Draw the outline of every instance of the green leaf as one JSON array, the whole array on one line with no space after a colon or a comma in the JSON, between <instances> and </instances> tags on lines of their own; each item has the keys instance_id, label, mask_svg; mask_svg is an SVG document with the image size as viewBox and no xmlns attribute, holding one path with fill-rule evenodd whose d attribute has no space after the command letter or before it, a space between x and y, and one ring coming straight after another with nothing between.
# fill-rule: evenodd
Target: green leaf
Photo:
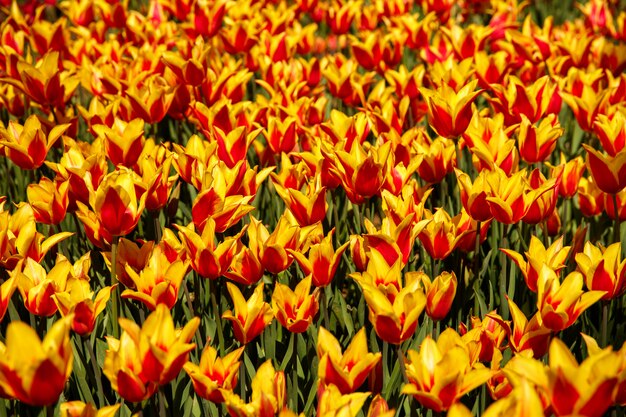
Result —
<instances>
[{"instance_id":1,"label":"green leaf","mask_svg":"<svg viewBox=\"0 0 626 417\"><path fill-rule=\"evenodd\" d=\"M290 361L292 356L293 356L294 346L294 342L295 338L293 334L292 337L289 338L289 342L284 356L279 369L281 370L285 370Z\"/></svg>"}]
</instances>

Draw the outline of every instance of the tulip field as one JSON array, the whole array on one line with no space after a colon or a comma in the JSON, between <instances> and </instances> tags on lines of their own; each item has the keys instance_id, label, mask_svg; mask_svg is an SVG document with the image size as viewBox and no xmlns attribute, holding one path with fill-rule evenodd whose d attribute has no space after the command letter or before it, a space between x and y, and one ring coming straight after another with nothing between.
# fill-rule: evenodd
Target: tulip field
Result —
<instances>
[{"instance_id":1,"label":"tulip field","mask_svg":"<svg viewBox=\"0 0 626 417\"><path fill-rule=\"evenodd\" d=\"M318 417L619 417L626 412L626 0L603 0L0 0L0 416Z\"/></svg>"}]
</instances>

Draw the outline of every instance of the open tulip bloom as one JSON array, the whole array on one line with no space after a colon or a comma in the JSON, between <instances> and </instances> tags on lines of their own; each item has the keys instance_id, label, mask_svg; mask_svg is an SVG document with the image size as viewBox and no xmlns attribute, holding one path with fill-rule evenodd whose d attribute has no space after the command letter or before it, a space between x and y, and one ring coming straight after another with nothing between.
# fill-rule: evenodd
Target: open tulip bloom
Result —
<instances>
[{"instance_id":1,"label":"open tulip bloom","mask_svg":"<svg viewBox=\"0 0 626 417\"><path fill-rule=\"evenodd\" d=\"M270 417L516 416L623 417L626 404L626 128L626 1L576 0L558 3L511 0L104 0L0 0L0 416L111 417L115 415Z\"/></svg>"}]
</instances>

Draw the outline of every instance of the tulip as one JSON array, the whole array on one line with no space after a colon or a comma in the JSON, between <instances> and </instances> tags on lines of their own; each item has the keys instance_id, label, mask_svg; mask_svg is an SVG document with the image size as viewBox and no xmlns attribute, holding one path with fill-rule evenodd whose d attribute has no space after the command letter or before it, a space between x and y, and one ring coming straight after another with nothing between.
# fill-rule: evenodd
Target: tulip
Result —
<instances>
[{"instance_id":1,"label":"tulip","mask_svg":"<svg viewBox=\"0 0 626 417\"><path fill-rule=\"evenodd\" d=\"M69 402L65 402L60 405L60 417L114 417L121 406L121 404L117 404L109 406L105 406L97 410L95 406L89 403L84 403L80 401L71 401Z\"/></svg>"},{"instance_id":2,"label":"tulip","mask_svg":"<svg viewBox=\"0 0 626 417\"><path fill-rule=\"evenodd\" d=\"M16 280L11 277L4 281L0 286L0 323L4 317L6 313L13 294L16 288Z\"/></svg>"},{"instance_id":3,"label":"tulip","mask_svg":"<svg viewBox=\"0 0 626 417\"><path fill-rule=\"evenodd\" d=\"M364 147L359 143L355 141L352 145L350 152L339 150L335 150L336 168L335 173L341 180L347 195L351 202L355 204L361 204L368 198L378 194L383 184L388 156L391 149L389 142L378 147L371 147L366 151Z\"/></svg>"},{"instance_id":4,"label":"tulip","mask_svg":"<svg viewBox=\"0 0 626 417\"><path fill-rule=\"evenodd\" d=\"M193 58L185 59L177 53L172 51L165 51L162 55L161 59L166 66L175 74L178 80L187 85L195 87L201 84L206 75L206 68L204 68L202 62L198 59Z\"/></svg>"},{"instance_id":5,"label":"tulip","mask_svg":"<svg viewBox=\"0 0 626 417\"><path fill-rule=\"evenodd\" d=\"M32 313L36 315L47 317L51 316L57 312L57 307L52 297L55 293L65 291L67 282L71 269L71 265L67 259L62 259L58 260L53 268L47 273L42 265L30 258L27 258L23 265L23 268L19 267L13 271L13 276L16 280L18 289L24 301L25 307Z\"/></svg>"},{"instance_id":6,"label":"tulip","mask_svg":"<svg viewBox=\"0 0 626 417\"><path fill-rule=\"evenodd\" d=\"M126 92L127 98L133 113L132 118L138 118L152 124L160 122L166 115L172 103L174 96L174 89L168 85L165 79L160 76L155 74L143 80L136 85L131 85Z\"/></svg>"},{"instance_id":7,"label":"tulip","mask_svg":"<svg viewBox=\"0 0 626 417\"><path fill-rule=\"evenodd\" d=\"M615 370L616 357L610 348L591 354L579 365L574 356L566 345L559 339L555 338L551 343L549 353L548 390L553 410L557 416L579 415L589 417L601 417L613 403L613 395L617 377Z\"/></svg>"},{"instance_id":8,"label":"tulip","mask_svg":"<svg viewBox=\"0 0 626 417\"><path fill-rule=\"evenodd\" d=\"M381 194L382 200L382 207L385 214L394 224L399 225L407 218L411 216L416 220L421 220L423 217L425 203L433 189L426 187L419 187L416 180L413 178L403 187L399 195L393 195L387 190L383 190Z\"/></svg>"},{"instance_id":9,"label":"tulip","mask_svg":"<svg viewBox=\"0 0 626 417\"><path fill-rule=\"evenodd\" d=\"M396 32L393 32L381 35L375 32L369 32L362 41L355 37L351 37L350 45L352 49L352 54L354 58L361 66L367 70L377 70L384 74L385 69L394 67L398 64L402 57L402 51L401 42L404 42Z\"/></svg>"},{"instance_id":10,"label":"tulip","mask_svg":"<svg viewBox=\"0 0 626 417\"><path fill-rule=\"evenodd\" d=\"M369 374L381 360L381 353L369 353L367 346L367 336L364 328L358 331L343 354L337 339L326 329L320 327L317 342L317 353L320 360L318 367L318 375L321 386L334 385L343 394L353 393L362 385Z\"/></svg>"},{"instance_id":11,"label":"tulip","mask_svg":"<svg viewBox=\"0 0 626 417\"><path fill-rule=\"evenodd\" d=\"M579 183L582 175L585 169L585 163L582 157L580 156L566 161L565 157L561 152L560 161L563 167L562 174L562 179L559 186L559 193L562 197L571 198L575 195L578 190ZM552 172L556 172L560 169L557 167L553 168ZM555 177L552 173L550 177Z\"/></svg>"},{"instance_id":12,"label":"tulip","mask_svg":"<svg viewBox=\"0 0 626 417\"><path fill-rule=\"evenodd\" d=\"M621 221L626 221L626 188L613 196L609 194L604 194L604 203L603 203L605 211L610 218L616 220L617 217L621 223ZM615 231L620 230L618 225L615 225Z\"/></svg>"},{"instance_id":13,"label":"tulip","mask_svg":"<svg viewBox=\"0 0 626 417\"><path fill-rule=\"evenodd\" d=\"M521 158L526 162L530 164L545 161L552 153L556 146L556 142L562 135L564 131L561 127L555 114L551 114L541 120L537 126L533 125L527 117L522 114L522 120L520 124L518 135L519 149Z\"/></svg>"},{"instance_id":14,"label":"tulip","mask_svg":"<svg viewBox=\"0 0 626 417\"><path fill-rule=\"evenodd\" d=\"M428 254L434 259L440 260L447 258L455 248L462 235L457 234L457 224L453 222L451 217L443 208L439 208L433 215L427 210L425 210L425 216L427 220L431 220L421 232L416 236L419 238Z\"/></svg>"},{"instance_id":15,"label":"tulip","mask_svg":"<svg viewBox=\"0 0 626 417\"><path fill-rule=\"evenodd\" d=\"M591 85L582 82L583 86L580 90L570 93L565 91L561 92L561 96L571 109L581 129L587 132L593 132L594 126L598 119L598 115L604 113L609 104L608 101L609 95L607 90L599 91Z\"/></svg>"},{"instance_id":16,"label":"tulip","mask_svg":"<svg viewBox=\"0 0 626 417\"><path fill-rule=\"evenodd\" d=\"M604 194L598 186L592 176L588 178L582 176L579 183L577 192L578 192L580 210L584 216L591 217L598 215L604 210Z\"/></svg>"},{"instance_id":17,"label":"tulip","mask_svg":"<svg viewBox=\"0 0 626 417\"><path fill-rule=\"evenodd\" d=\"M521 122L523 114L532 124L536 123L548 114L559 112L561 107L560 95L557 91L557 84L552 81L549 76L544 76L539 78L529 85L513 75L509 75L505 84L491 84L495 97L489 100L496 113L500 113L504 114L506 126L510 126Z\"/></svg>"},{"instance_id":18,"label":"tulip","mask_svg":"<svg viewBox=\"0 0 626 417\"><path fill-rule=\"evenodd\" d=\"M15 212L11 215L7 212L0 210L0 213L6 213L4 216L4 243L0 244L0 247L4 245L4 252L1 256L2 265L10 270L14 270L19 261L29 258L36 262L41 262L45 256L55 245L73 235L73 233L65 232L54 234L46 238L43 234L37 231L34 212L31 206L24 203L20 203Z\"/></svg>"},{"instance_id":19,"label":"tulip","mask_svg":"<svg viewBox=\"0 0 626 417\"><path fill-rule=\"evenodd\" d=\"M459 238L455 248L466 253L476 251L477 232L479 234L479 245L483 244L487 238L487 234L493 219L480 223L471 218L467 213L463 207L460 213L453 217L451 221L457 225L457 234Z\"/></svg>"},{"instance_id":20,"label":"tulip","mask_svg":"<svg viewBox=\"0 0 626 417\"><path fill-rule=\"evenodd\" d=\"M138 273L133 270L127 263L126 268L126 272L134 284L132 288L136 288L136 290L127 289L121 293L122 298L130 298L144 303L151 311L155 310L157 305L164 304L171 310L176 303L178 298L178 293L182 282L188 271L188 264L180 260L172 262L168 260L161 247L157 246L152 253L145 268Z\"/></svg>"},{"instance_id":21,"label":"tulip","mask_svg":"<svg viewBox=\"0 0 626 417\"><path fill-rule=\"evenodd\" d=\"M225 277L231 280L244 285L251 285L255 284L263 277L264 269L260 261L254 252L242 244L238 245L236 253L233 257L228 271L224 273Z\"/></svg>"},{"instance_id":22,"label":"tulip","mask_svg":"<svg viewBox=\"0 0 626 417\"><path fill-rule=\"evenodd\" d=\"M557 272L564 268L570 250L570 246L563 246L563 237L559 238L546 249L543 243L534 234L531 238L528 251L524 253L526 261L521 254L509 249L499 249L515 262L520 269L528 287L533 292L537 292L537 281L543 265L545 265Z\"/></svg>"},{"instance_id":23,"label":"tulip","mask_svg":"<svg viewBox=\"0 0 626 417\"><path fill-rule=\"evenodd\" d=\"M514 387L510 394L494 403L487 408L483 415L486 417L513 417L540 416L545 415L542 401L535 387L525 379L521 379L520 383Z\"/></svg>"},{"instance_id":24,"label":"tulip","mask_svg":"<svg viewBox=\"0 0 626 417\"><path fill-rule=\"evenodd\" d=\"M56 126L50 130L48 134L44 133L41 123L36 115L32 115L26 119L23 126L15 121L10 121L7 129L0 125L0 145L4 145L6 149L6 156L19 167L26 170L30 170L38 168L43 164L49 151L52 147L62 136L70 126L66 124Z\"/></svg>"},{"instance_id":25,"label":"tulip","mask_svg":"<svg viewBox=\"0 0 626 417\"><path fill-rule=\"evenodd\" d=\"M254 209L249 203L255 196L232 195L228 195L228 191L223 185L231 181L215 183L215 179L212 184L201 191L194 200L192 207L192 220L199 231L203 232L208 219L212 219L216 233L222 233L240 221L243 217Z\"/></svg>"},{"instance_id":26,"label":"tulip","mask_svg":"<svg viewBox=\"0 0 626 417\"><path fill-rule=\"evenodd\" d=\"M137 118L128 122L116 117L113 125L109 127L105 125L99 124L93 126L94 132L103 140L107 157L112 162L114 166L122 165L128 167L133 167L140 157L143 150L145 141L144 136L144 120Z\"/></svg>"},{"instance_id":27,"label":"tulip","mask_svg":"<svg viewBox=\"0 0 626 417\"><path fill-rule=\"evenodd\" d=\"M626 112L618 110L610 117L603 114L599 114L594 125L594 131L598 137L604 149L610 156L614 157L626 147Z\"/></svg>"},{"instance_id":28,"label":"tulip","mask_svg":"<svg viewBox=\"0 0 626 417\"><path fill-rule=\"evenodd\" d=\"M257 255L266 270L274 274L277 274L287 269L293 263L293 256L289 254L288 250L297 250L301 231L300 227L293 223L283 214L279 220L273 232L270 234L266 227L259 221L252 217L250 222L248 235L250 243L249 248Z\"/></svg>"},{"instance_id":29,"label":"tulip","mask_svg":"<svg viewBox=\"0 0 626 417\"><path fill-rule=\"evenodd\" d=\"M322 417L336 417L340 416L351 417L357 417L369 395L367 392L355 392L347 394L342 393L335 385L331 384L330 385L322 386L318 389L318 403L317 416Z\"/></svg>"},{"instance_id":30,"label":"tulip","mask_svg":"<svg viewBox=\"0 0 626 417\"><path fill-rule=\"evenodd\" d=\"M403 158L406 149L407 155L409 150L405 148L404 150L389 154L392 158L389 164L388 162L386 175L381 194L389 191L393 196L400 196L404 188L410 189L412 187L408 184L416 179L412 178L412 177L422 162L423 157L411 158L407 165L401 158ZM396 157L396 153L400 154L400 156Z\"/></svg>"},{"instance_id":31,"label":"tulip","mask_svg":"<svg viewBox=\"0 0 626 417\"><path fill-rule=\"evenodd\" d=\"M362 289L369 311L369 318L379 338L392 344L399 344L411 337L416 330L419 316L426 306L426 298L424 294L419 288L419 280L407 275L407 283L396 293L391 293L391 298L374 285L364 280L357 281Z\"/></svg>"},{"instance_id":32,"label":"tulip","mask_svg":"<svg viewBox=\"0 0 626 417\"><path fill-rule=\"evenodd\" d=\"M559 331L568 327L576 321L580 314L605 295L606 291L589 291L585 293L582 289L583 285L583 275L579 272L572 272L561 282L555 272L547 266L542 265L537 282L538 292L537 307L540 313L539 320L539 324L548 328L554 331Z\"/></svg>"},{"instance_id":33,"label":"tulip","mask_svg":"<svg viewBox=\"0 0 626 417\"><path fill-rule=\"evenodd\" d=\"M117 170L105 176L95 193L90 198L90 204L95 214L95 219L90 219L90 210L83 203L78 203L79 209L77 215L86 227L92 224L93 220L97 221L95 230L99 233L103 233L107 236L124 236L130 233L137 226L144 208L147 195L147 187L134 172L124 167L119 167Z\"/></svg>"},{"instance_id":34,"label":"tulip","mask_svg":"<svg viewBox=\"0 0 626 417\"><path fill-rule=\"evenodd\" d=\"M6 80L23 91L32 100L46 108L63 109L72 96L79 83L79 79L68 71L61 71L59 65L60 53L45 47L45 51L39 51L42 55L33 65L25 60L21 60L17 62L17 73L22 82L10 79ZM54 32L49 28L43 29L48 33Z\"/></svg>"},{"instance_id":35,"label":"tulip","mask_svg":"<svg viewBox=\"0 0 626 417\"><path fill-rule=\"evenodd\" d=\"M395 297L402 287L402 265L397 250L394 252L392 247L393 254L391 258L378 248L370 247L367 253L368 260L366 270L362 273L354 273L349 275L358 282L367 284L377 288L384 293L393 302ZM406 274L412 280L420 280L422 273Z\"/></svg>"},{"instance_id":36,"label":"tulip","mask_svg":"<svg viewBox=\"0 0 626 417\"><path fill-rule=\"evenodd\" d=\"M343 253L347 249L349 242L344 243L335 252L332 242L335 229L333 228L325 238L319 243L313 245L309 248L308 257L298 251L290 250L289 252L299 264L305 275L311 275L314 287L324 287L330 284L335 276L338 267Z\"/></svg>"},{"instance_id":37,"label":"tulip","mask_svg":"<svg viewBox=\"0 0 626 417\"><path fill-rule=\"evenodd\" d=\"M227 282L227 288L234 304L234 313L230 310L225 312L222 317L232 322L235 336L240 344L244 345L250 342L264 331L274 318L274 313L268 303L264 302L263 297L263 291L264 285L261 281L257 286L250 298L246 300L237 286Z\"/></svg>"},{"instance_id":38,"label":"tulip","mask_svg":"<svg viewBox=\"0 0 626 417\"><path fill-rule=\"evenodd\" d=\"M626 150L622 150L613 157L609 156L605 156L596 150L584 143L583 146L587 152L587 165L596 184L601 190L609 194L617 194L626 187Z\"/></svg>"},{"instance_id":39,"label":"tulip","mask_svg":"<svg viewBox=\"0 0 626 417\"><path fill-rule=\"evenodd\" d=\"M585 278L585 284L589 290L605 291L602 300L609 300L621 296L626 290L626 259L622 260L621 253L621 243L614 243L606 248L594 246L591 242L586 242L582 253L577 253L575 259L579 269Z\"/></svg>"},{"instance_id":40,"label":"tulip","mask_svg":"<svg viewBox=\"0 0 626 417\"><path fill-rule=\"evenodd\" d=\"M389 85L395 88L396 94L400 97L407 96L413 100L417 99L420 95L419 88L423 83L423 79L426 73L425 67L422 65L417 65L410 70L404 65L400 65L397 71L392 69L385 71L384 75Z\"/></svg>"},{"instance_id":41,"label":"tulip","mask_svg":"<svg viewBox=\"0 0 626 417\"><path fill-rule=\"evenodd\" d=\"M288 153L292 151L296 147L298 136L298 130L297 119L294 117L287 117L284 121L273 117L268 120L268 125L266 135L268 145L271 151L274 155L278 155L283 152Z\"/></svg>"},{"instance_id":42,"label":"tulip","mask_svg":"<svg viewBox=\"0 0 626 417\"><path fill-rule=\"evenodd\" d=\"M126 400L132 402L138 402L148 398L154 393L158 386L166 384L178 376L183 366L187 361L189 352L195 348L195 344L189 343L200 323L200 319L196 317L189 321L180 331L176 331L169 309L164 304L159 304L154 312L149 315L141 327L128 319L120 318L119 323L123 330L120 340L111 337L107 337L109 348L106 353L104 367L104 373L110 381L113 388Z\"/></svg>"},{"instance_id":43,"label":"tulip","mask_svg":"<svg viewBox=\"0 0 626 417\"><path fill-rule=\"evenodd\" d=\"M139 357L139 346L132 336L127 332L123 332L119 340L109 336L106 337L109 348L106 353L103 372L111 383L111 387L123 398L127 401L134 402L139 402L148 399L155 393L158 388L158 383L149 380L142 372L143 365Z\"/></svg>"},{"instance_id":44,"label":"tulip","mask_svg":"<svg viewBox=\"0 0 626 417\"><path fill-rule=\"evenodd\" d=\"M400 257L402 265L406 265L410 257L414 242L417 237L431 221L430 219L415 221L416 213L411 213L402 219L397 225L391 217L384 217L379 231L368 219L364 219L364 224L368 232L365 236L366 245L369 250L374 248L383 253L388 264L392 264Z\"/></svg>"},{"instance_id":45,"label":"tulip","mask_svg":"<svg viewBox=\"0 0 626 417\"><path fill-rule=\"evenodd\" d=\"M186 227L177 225L180 237L192 267L199 275L207 279L214 280L225 274L230 265L233 257L236 251L236 247L240 234L234 237L225 238L223 242L216 243L215 230L215 223L213 219L209 217L200 236L194 230L193 224Z\"/></svg>"},{"instance_id":46,"label":"tulip","mask_svg":"<svg viewBox=\"0 0 626 417\"><path fill-rule=\"evenodd\" d=\"M69 181L52 181L45 177L43 177L38 184L29 184L27 188L27 197L35 215L35 220L40 223L47 224L59 224L65 217L69 201L68 194Z\"/></svg>"},{"instance_id":47,"label":"tulip","mask_svg":"<svg viewBox=\"0 0 626 417\"><path fill-rule=\"evenodd\" d=\"M153 213L167 206L169 200L174 186L179 175L169 176L173 156L163 145L155 146L151 139L148 143L154 147L144 147L144 154L137 164L137 169L141 176L144 183L148 184L151 191L147 196L145 206L148 211Z\"/></svg>"},{"instance_id":48,"label":"tulip","mask_svg":"<svg viewBox=\"0 0 626 417\"><path fill-rule=\"evenodd\" d=\"M495 219L500 222L506 224L514 224L520 221L527 214L531 204L546 190L542 189L529 191L525 171L520 171L513 174L509 178L502 170L498 169L487 179L490 183L493 194L486 199L489 202L491 211Z\"/></svg>"},{"instance_id":49,"label":"tulip","mask_svg":"<svg viewBox=\"0 0 626 417\"><path fill-rule=\"evenodd\" d=\"M100 183L107 172L108 168L106 157L100 153L91 153L91 149L79 148L75 142L64 139L66 143L66 149L58 164L48 162L45 164L57 173L57 180L62 182L69 181L68 204L68 210L72 212L76 210L78 201L84 204L89 204L90 196Z\"/></svg>"},{"instance_id":50,"label":"tulip","mask_svg":"<svg viewBox=\"0 0 626 417\"><path fill-rule=\"evenodd\" d=\"M296 220L301 227L308 226L323 220L326 216L326 212L328 208L328 204L326 200L326 188L318 185L320 181L310 182L307 187L305 193L295 189L285 188L275 182L274 185L276 191Z\"/></svg>"},{"instance_id":51,"label":"tulip","mask_svg":"<svg viewBox=\"0 0 626 417\"><path fill-rule=\"evenodd\" d=\"M548 349L551 336L551 330L541 325L539 311L529 321L513 300L507 297L512 323L508 321L503 321L500 316L490 315L502 325L508 335L509 345L514 353L518 353L530 349L534 358L538 359L544 356Z\"/></svg>"},{"instance_id":52,"label":"tulip","mask_svg":"<svg viewBox=\"0 0 626 417\"><path fill-rule=\"evenodd\" d=\"M191 26L186 28L186 30L191 39L195 39L199 35L209 38L211 38L218 33L222 25L227 8L228 2L223 0L209 3L205 2L189 2L194 5L190 15L183 13L181 20L189 19L188 22L193 22Z\"/></svg>"},{"instance_id":53,"label":"tulip","mask_svg":"<svg viewBox=\"0 0 626 417\"><path fill-rule=\"evenodd\" d=\"M467 144L472 154L473 164L478 171L488 170L492 170L496 167L501 169L508 175L517 170L519 159L519 153L516 146L516 141L511 137L515 127L507 127L504 123L504 115L499 113L491 118L483 116L479 112L475 112L467 129L463 135L463 139Z\"/></svg>"},{"instance_id":54,"label":"tulip","mask_svg":"<svg viewBox=\"0 0 626 417\"><path fill-rule=\"evenodd\" d=\"M403 386L402 393L411 395L424 406L436 412L447 410L467 393L486 382L492 376L492 371L479 363L472 365L468 349L455 331L451 329L447 329L441 334L436 342L429 336L422 342L419 352L412 350L408 350L408 359L406 363L406 370L409 383Z\"/></svg>"},{"instance_id":55,"label":"tulip","mask_svg":"<svg viewBox=\"0 0 626 417\"><path fill-rule=\"evenodd\" d=\"M443 320L449 312L455 297L457 286L457 279L454 272L444 272L431 281L427 275L421 273L421 285L423 286L426 296L426 313L432 320L437 321Z\"/></svg>"},{"instance_id":56,"label":"tulip","mask_svg":"<svg viewBox=\"0 0 626 417\"><path fill-rule=\"evenodd\" d=\"M486 175L481 171L473 183L468 175L459 169L455 169L461 196L461 201L466 212L475 220L479 222L485 222L493 217L492 216L487 199L491 192Z\"/></svg>"},{"instance_id":57,"label":"tulip","mask_svg":"<svg viewBox=\"0 0 626 417\"><path fill-rule=\"evenodd\" d=\"M174 143L174 150L177 156L173 160L173 164L175 169L178 173L183 181L191 184L198 171L204 172L210 161L214 156L217 150L217 143L211 143L197 135L192 135L187 142L185 148ZM195 184L196 188L200 189L201 187Z\"/></svg>"},{"instance_id":58,"label":"tulip","mask_svg":"<svg viewBox=\"0 0 626 417\"><path fill-rule=\"evenodd\" d=\"M96 295L95 299L93 299L94 293L91 289L88 281L81 279L71 278L66 285L66 290L62 292L58 292L52 296L60 314L64 317L69 316L72 318L71 323L71 327L73 331L82 336L90 335L93 332L96 322L97 317L105 308L112 292L116 286L108 286L100 289Z\"/></svg>"},{"instance_id":59,"label":"tulip","mask_svg":"<svg viewBox=\"0 0 626 417\"><path fill-rule=\"evenodd\" d=\"M225 400L223 391L232 392L236 386L239 372L239 368L241 365L240 358L244 350L243 346L229 353L223 358L219 357L216 349L208 344L202 353L199 366L188 361L184 366L184 369L191 379L196 393L201 397L215 403L223 403Z\"/></svg>"},{"instance_id":60,"label":"tulip","mask_svg":"<svg viewBox=\"0 0 626 417\"><path fill-rule=\"evenodd\" d=\"M118 281L128 288L135 288L135 284L126 271L127 267L138 273L147 266L155 245L153 241L147 241L138 243L124 238L120 238L118 243L116 255L116 269ZM104 252L104 259L108 269L112 268L111 262L112 252Z\"/></svg>"},{"instance_id":61,"label":"tulip","mask_svg":"<svg viewBox=\"0 0 626 417\"><path fill-rule=\"evenodd\" d=\"M463 323L459 326L463 341L467 346L470 352L471 364L478 360L485 362L490 361L495 361L500 351L504 349L503 345L506 335L505 329L496 317L501 319L494 311L485 316L482 320L477 317L471 317L471 324L472 328L468 331Z\"/></svg>"},{"instance_id":62,"label":"tulip","mask_svg":"<svg viewBox=\"0 0 626 417\"><path fill-rule=\"evenodd\" d=\"M249 147L254 141L260 130L256 130L248 133L248 130L243 126L238 127L227 133L218 127L214 126L213 129L213 136L218 143L217 152L221 160L230 168L234 168L238 162L246 160L246 157Z\"/></svg>"},{"instance_id":63,"label":"tulip","mask_svg":"<svg viewBox=\"0 0 626 417\"><path fill-rule=\"evenodd\" d=\"M238 396L230 392L225 392L225 399L226 407L230 415L236 417L269 417L274 416L286 410L286 384L284 372L275 370L271 360L266 360L256 371L251 384L252 394L250 403L246 403Z\"/></svg>"},{"instance_id":64,"label":"tulip","mask_svg":"<svg viewBox=\"0 0 626 417\"><path fill-rule=\"evenodd\" d=\"M419 154L423 154L423 158L417 169L418 175L425 181L429 183L438 183L442 181L447 174L453 170L456 164L456 148L453 141L442 137L439 137L432 141L425 139L423 144L418 140L414 146Z\"/></svg>"},{"instance_id":65,"label":"tulip","mask_svg":"<svg viewBox=\"0 0 626 417\"><path fill-rule=\"evenodd\" d=\"M238 53L249 51L256 44L259 30L255 25L251 25L240 22L233 22L226 26L219 32L224 45L224 49L229 53L234 55Z\"/></svg>"},{"instance_id":66,"label":"tulip","mask_svg":"<svg viewBox=\"0 0 626 417\"><path fill-rule=\"evenodd\" d=\"M468 83L456 93L453 88L444 83L436 90L431 90L423 87L419 90L424 97L428 107L429 124L439 135L449 139L455 139L464 133L468 126L472 117L472 110L471 105L482 90L475 91L477 83L477 79Z\"/></svg>"},{"instance_id":67,"label":"tulip","mask_svg":"<svg viewBox=\"0 0 626 417\"><path fill-rule=\"evenodd\" d=\"M70 339L70 317L56 321L41 341L35 330L26 324L18 321L9 324L6 336L6 345L0 342L0 390L3 396L16 399L33 406L46 406L53 405L59 398L72 371L73 357L73 351Z\"/></svg>"},{"instance_id":68,"label":"tulip","mask_svg":"<svg viewBox=\"0 0 626 417\"><path fill-rule=\"evenodd\" d=\"M319 305L318 301L319 295L319 289L316 289L313 294L309 294L311 285L312 277L309 275L298 283L294 291L287 286L277 282L272 297L272 308L275 312L275 316L279 323L290 332L295 333L301 333L306 331L316 315L319 309Z\"/></svg>"}]
</instances>

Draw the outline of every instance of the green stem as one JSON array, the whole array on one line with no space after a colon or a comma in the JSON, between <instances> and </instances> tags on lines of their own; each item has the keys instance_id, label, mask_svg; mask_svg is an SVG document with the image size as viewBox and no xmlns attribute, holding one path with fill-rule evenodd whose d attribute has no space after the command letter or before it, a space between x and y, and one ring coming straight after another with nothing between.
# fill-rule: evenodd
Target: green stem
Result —
<instances>
[{"instance_id":1,"label":"green stem","mask_svg":"<svg viewBox=\"0 0 626 417\"><path fill-rule=\"evenodd\" d=\"M621 235L620 231L621 227L619 215L618 211L617 194L613 194L613 202L615 218L614 233L613 239L613 243L616 243L621 241Z\"/></svg>"},{"instance_id":2,"label":"green stem","mask_svg":"<svg viewBox=\"0 0 626 417\"><path fill-rule=\"evenodd\" d=\"M322 323L325 329L330 330L329 324L328 309L329 308L328 303L328 298L326 292L327 287L323 287L321 292L320 299L320 306L322 319Z\"/></svg>"},{"instance_id":3,"label":"green stem","mask_svg":"<svg viewBox=\"0 0 626 417\"><path fill-rule=\"evenodd\" d=\"M219 290L217 285L217 281L209 280L210 291L210 295L211 303L215 320L216 320L218 336L218 341L220 356L222 356L225 354L224 345L224 339L222 323L221 317L217 300L218 292Z\"/></svg>"},{"instance_id":4,"label":"green stem","mask_svg":"<svg viewBox=\"0 0 626 417\"><path fill-rule=\"evenodd\" d=\"M297 369L298 363L298 355L297 342L296 340L297 334L292 332L290 337L291 337L294 348L292 359L293 360L292 367L292 383L291 402L292 400L291 410L297 414L298 406L298 396L299 386Z\"/></svg>"},{"instance_id":5,"label":"green stem","mask_svg":"<svg viewBox=\"0 0 626 417\"><path fill-rule=\"evenodd\" d=\"M247 356L247 354L245 349L244 347L243 355L243 359L240 364L239 369L239 377L240 393L240 397L243 402L246 402L246 396L247 386L246 381L245 364Z\"/></svg>"},{"instance_id":6,"label":"green stem","mask_svg":"<svg viewBox=\"0 0 626 417\"><path fill-rule=\"evenodd\" d=\"M606 348L608 339L608 322L609 304L609 300L602 300L602 304L601 339L601 346Z\"/></svg>"},{"instance_id":7,"label":"green stem","mask_svg":"<svg viewBox=\"0 0 626 417\"><path fill-rule=\"evenodd\" d=\"M161 213L157 210L158 211L150 211L150 216L152 217L154 230L154 235L155 243L159 243L161 241L162 235L162 227L159 218L159 213Z\"/></svg>"},{"instance_id":8,"label":"green stem","mask_svg":"<svg viewBox=\"0 0 626 417\"><path fill-rule=\"evenodd\" d=\"M406 368L405 357L400 345L399 343L396 347L397 354L399 363L403 378L404 383L407 384L409 383Z\"/></svg>"},{"instance_id":9,"label":"green stem","mask_svg":"<svg viewBox=\"0 0 626 417\"><path fill-rule=\"evenodd\" d=\"M383 342L382 360L383 362L383 381L388 380L389 375L388 366L389 346L388 342L384 341Z\"/></svg>"},{"instance_id":10,"label":"green stem","mask_svg":"<svg viewBox=\"0 0 626 417\"><path fill-rule=\"evenodd\" d=\"M187 287L187 283L183 280L182 284L186 302L188 308L190 312L190 316L189 319L195 317L195 313L188 288ZM204 342L203 342L200 330L201 326L197 327L195 335L197 339L197 344L201 352L204 350Z\"/></svg>"},{"instance_id":11,"label":"green stem","mask_svg":"<svg viewBox=\"0 0 626 417\"><path fill-rule=\"evenodd\" d=\"M104 407L106 404L104 397L104 393L102 385L102 378L100 368L97 362L92 343L89 336L83 338L85 343L90 359L95 378L96 385L99 404L98 405L99 408Z\"/></svg>"},{"instance_id":12,"label":"green stem","mask_svg":"<svg viewBox=\"0 0 626 417\"><path fill-rule=\"evenodd\" d=\"M159 417L165 417L167 416L166 411L166 399L165 394L163 391L163 387L160 387L158 391L158 395L159 413Z\"/></svg>"},{"instance_id":13,"label":"green stem","mask_svg":"<svg viewBox=\"0 0 626 417\"><path fill-rule=\"evenodd\" d=\"M353 208L355 223L355 229L356 233L360 234L362 229L362 222L361 209L359 205L353 203Z\"/></svg>"},{"instance_id":14,"label":"green stem","mask_svg":"<svg viewBox=\"0 0 626 417\"><path fill-rule=\"evenodd\" d=\"M518 230L519 238L519 240L522 245L524 249L524 251L528 251L528 246L526 242L525 235L522 228L522 222L517 222L516 226ZM504 238L503 234L499 237L504 240Z\"/></svg>"},{"instance_id":15,"label":"green stem","mask_svg":"<svg viewBox=\"0 0 626 417\"><path fill-rule=\"evenodd\" d=\"M480 256L480 247L481 227L481 223L480 221L476 221L477 227L475 243L474 258L474 279L477 279L480 273L480 265L479 260Z\"/></svg>"},{"instance_id":16,"label":"green stem","mask_svg":"<svg viewBox=\"0 0 626 417\"><path fill-rule=\"evenodd\" d=\"M113 337L119 338L120 335L118 319L119 305L120 301L119 300L118 291L114 291L112 295L112 315ZM119 236L115 236L112 243L111 250L111 285L114 285L118 283L117 274L117 251L119 240Z\"/></svg>"}]
</instances>

